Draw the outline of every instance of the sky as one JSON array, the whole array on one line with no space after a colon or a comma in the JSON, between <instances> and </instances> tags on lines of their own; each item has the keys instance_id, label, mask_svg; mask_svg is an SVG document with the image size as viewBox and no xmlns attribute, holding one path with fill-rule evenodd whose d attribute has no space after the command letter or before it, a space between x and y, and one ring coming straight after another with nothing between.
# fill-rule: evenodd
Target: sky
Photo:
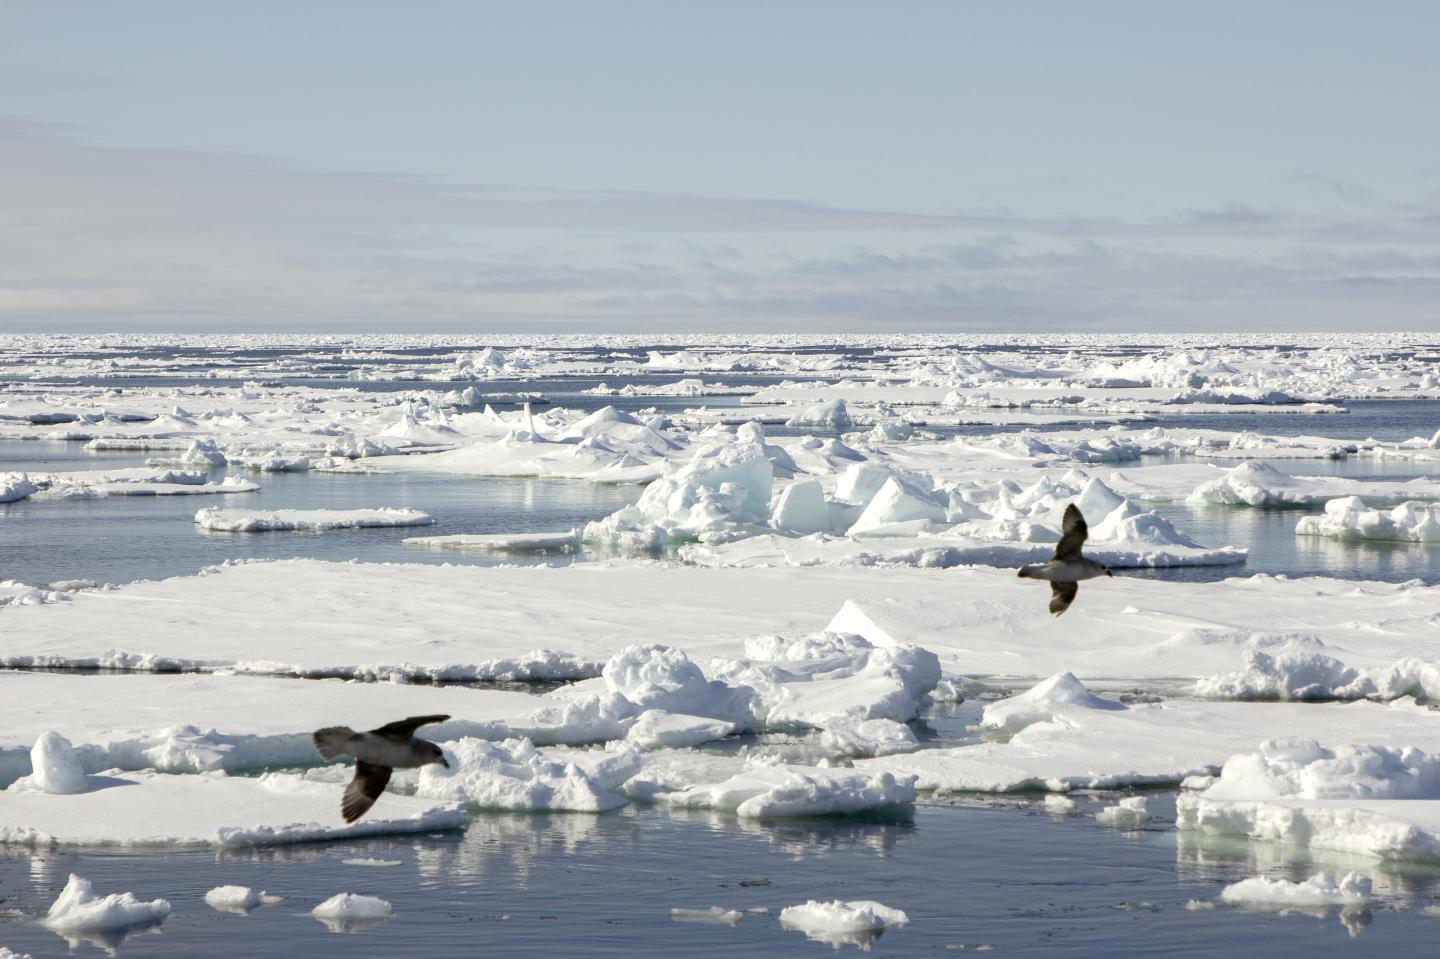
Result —
<instances>
[{"instance_id":1,"label":"sky","mask_svg":"<svg viewBox=\"0 0 1440 959\"><path fill-rule=\"evenodd\" d=\"M920 2L624 0L473 2L0 0L0 331L867 332L1440 330L1440 59L1440 4L1428 2Z\"/></svg>"}]
</instances>

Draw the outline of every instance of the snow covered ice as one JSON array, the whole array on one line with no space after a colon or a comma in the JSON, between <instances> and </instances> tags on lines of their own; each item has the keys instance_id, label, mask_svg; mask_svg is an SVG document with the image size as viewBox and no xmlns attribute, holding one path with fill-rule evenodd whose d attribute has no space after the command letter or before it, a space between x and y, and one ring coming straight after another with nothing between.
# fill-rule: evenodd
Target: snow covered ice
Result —
<instances>
[{"instance_id":1,"label":"snow covered ice","mask_svg":"<svg viewBox=\"0 0 1440 959\"><path fill-rule=\"evenodd\" d=\"M905 912L871 900L842 901L838 900L824 901L811 900L804 903L785 907L779 915L780 923L785 927L803 932L809 938L834 944L853 943L865 947L873 941L874 935L890 927L907 925L909 919Z\"/></svg>"},{"instance_id":2,"label":"snow covered ice","mask_svg":"<svg viewBox=\"0 0 1440 959\"><path fill-rule=\"evenodd\" d=\"M389 919L394 912L390 902L374 896L346 892L334 895L312 909L311 914L334 932L357 932L369 926Z\"/></svg>"},{"instance_id":3,"label":"snow covered ice","mask_svg":"<svg viewBox=\"0 0 1440 959\"><path fill-rule=\"evenodd\" d=\"M1301 340L1284 359L1245 338L1219 347L1174 337L1147 353L1088 337L1062 348L1022 337L975 344L904 336L837 343L546 339L534 343L361 339L247 357L247 381L145 386L172 361L143 365L101 341L86 341L110 366L41 336L25 339L24 373L0 392L0 447L82 452L86 459L0 463L0 510L8 531L155 507L216 556L176 575L114 577L5 568L0 603L0 836L14 851L208 849L230 867L265 849L339 841L356 878L432 876L460 839L512 820L563 819L577 851L618 822L664 832L694 823L805 857L825 854L821 833L947 814L951 802L1027 810L1058 844L1082 830L1097 843L1239 844L1251 860L1175 899L1263 908L1386 907L1391 887L1333 863L1280 881L1260 848L1287 846L1372 862L1440 862L1440 659L1434 651L1440 596L1431 580L1379 574L1385 542L1422 554L1440 539L1440 457L1433 422L1402 432L1349 429L1364 400L1433 401L1440 381L1405 338ZM748 917L753 902L692 891L650 907L660 920L705 923L686 932L797 941L783 926L837 945L864 945L917 912L907 900L847 885L768 902L780 921ZM426 731L452 765L396 772L370 817L349 828L337 816L348 767L321 765L308 736L328 723L368 729L404 715L450 714ZM1056 623L1014 567L1050 558L1071 502L1090 520L1089 556L1117 570ZM536 522L524 510L455 519L468 492L520 477L553 489L624 489L626 496ZM238 869L208 877L202 910L254 911L278 885ZM317 907L316 918L349 933L390 915L365 897L344 893ZM1250 522L1317 556L1318 576L1278 570Z\"/></svg>"},{"instance_id":4,"label":"snow covered ice","mask_svg":"<svg viewBox=\"0 0 1440 959\"><path fill-rule=\"evenodd\" d=\"M94 932L123 929L134 926L151 925L162 921L171 913L171 904L165 899L142 901L130 892L101 895L96 893L91 881L71 873L68 883L45 915L44 923L52 929L62 932Z\"/></svg>"}]
</instances>

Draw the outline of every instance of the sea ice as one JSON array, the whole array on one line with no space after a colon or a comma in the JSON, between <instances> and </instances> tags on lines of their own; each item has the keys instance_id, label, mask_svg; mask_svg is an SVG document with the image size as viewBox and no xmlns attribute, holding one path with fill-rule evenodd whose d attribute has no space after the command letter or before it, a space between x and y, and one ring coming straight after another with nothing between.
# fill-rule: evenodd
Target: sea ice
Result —
<instances>
[{"instance_id":1,"label":"sea ice","mask_svg":"<svg viewBox=\"0 0 1440 959\"><path fill-rule=\"evenodd\" d=\"M1342 539L1431 543L1440 542L1440 507L1432 503L1406 502L1387 512L1369 508L1359 496L1352 496L1327 501L1322 515L1300 517L1295 530L1297 536L1318 536Z\"/></svg>"},{"instance_id":2,"label":"sea ice","mask_svg":"<svg viewBox=\"0 0 1440 959\"><path fill-rule=\"evenodd\" d=\"M1440 484L1425 478L1405 482L1385 481L1366 481L1330 476L1290 476L1262 463L1243 463L1223 475L1196 488L1189 497L1192 502L1259 507L1313 507L1338 497L1355 496L1370 506L1391 505L1410 500L1440 500Z\"/></svg>"},{"instance_id":3,"label":"sea ice","mask_svg":"<svg viewBox=\"0 0 1440 959\"><path fill-rule=\"evenodd\" d=\"M336 510L327 509L301 510L282 509L273 511L211 508L198 511L193 521L202 529L231 532L283 531L312 531L383 527L405 527L430 525L435 522L433 517L419 510L406 508L391 508Z\"/></svg>"},{"instance_id":4,"label":"sea ice","mask_svg":"<svg viewBox=\"0 0 1440 959\"><path fill-rule=\"evenodd\" d=\"M1095 696L1072 674L1067 672L1050 677L1021 694L985 705L981 723L983 727L1013 734L1035 723L1055 721L1060 711L1054 707L1061 705L1086 709L1111 710L1125 710L1125 704Z\"/></svg>"},{"instance_id":5,"label":"sea ice","mask_svg":"<svg viewBox=\"0 0 1440 959\"><path fill-rule=\"evenodd\" d=\"M1368 876L1352 871L1337 880L1322 872L1306 880L1297 882L1259 877L1249 878L1226 886L1220 893L1220 900L1232 903L1280 908L1335 905L1362 906L1370 901L1372 882Z\"/></svg>"},{"instance_id":6,"label":"sea ice","mask_svg":"<svg viewBox=\"0 0 1440 959\"><path fill-rule=\"evenodd\" d=\"M90 881L72 873L64 889L49 909L43 921L47 927L60 932L92 932L123 929L136 926L151 925L162 921L171 913L171 905L165 898L141 902L130 891L102 896L96 894Z\"/></svg>"},{"instance_id":7,"label":"sea ice","mask_svg":"<svg viewBox=\"0 0 1440 959\"><path fill-rule=\"evenodd\" d=\"M1148 823L1150 815L1146 807L1146 799L1142 795L1124 798L1116 805L1106 807L1096 813L1096 820L1104 825L1130 830L1142 829Z\"/></svg>"},{"instance_id":8,"label":"sea ice","mask_svg":"<svg viewBox=\"0 0 1440 959\"><path fill-rule=\"evenodd\" d=\"M819 742L822 748L837 756L879 756L916 751L920 745L912 729L907 725L884 718L857 721L831 721L822 732Z\"/></svg>"},{"instance_id":9,"label":"sea ice","mask_svg":"<svg viewBox=\"0 0 1440 959\"><path fill-rule=\"evenodd\" d=\"M348 892L339 893L311 909L312 916L324 923L332 932L351 932L387 920L393 915L393 908L390 902L376 897Z\"/></svg>"},{"instance_id":10,"label":"sea ice","mask_svg":"<svg viewBox=\"0 0 1440 959\"><path fill-rule=\"evenodd\" d=\"M268 897L262 892L258 892L249 887L236 885L225 885L212 888L204 895L205 902L216 910L244 914L266 902L279 897Z\"/></svg>"},{"instance_id":11,"label":"sea ice","mask_svg":"<svg viewBox=\"0 0 1440 959\"><path fill-rule=\"evenodd\" d=\"M672 907L669 912L671 919L677 921L700 922L709 922L730 925L735 925L742 921L744 914L738 911L718 906L703 909L676 907Z\"/></svg>"},{"instance_id":12,"label":"sea ice","mask_svg":"<svg viewBox=\"0 0 1440 959\"><path fill-rule=\"evenodd\" d=\"M353 825L344 825L339 816L340 787L328 783L307 781L294 773L270 773L257 778L230 777L222 773L180 775L140 772L93 776L85 793L56 795L14 787L0 791L0 843L34 846L167 846L176 845L263 846L337 838L452 829L465 825L466 817L460 808L387 793L380 798L371 816Z\"/></svg>"},{"instance_id":13,"label":"sea ice","mask_svg":"<svg viewBox=\"0 0 1440 959\"><path fill-rule=\"evenodd\" d=\"M752 764L724 781L713 783L694 783L678 790L651 792L645 798L652 802L673 808L704 809L733 813L741 818L768 818L833 814L908 805L915 801L914 776L894 776L887 772L871 773L842 769Z\"/></svg>"},{"instance_id":14,"label":"sea ice","mask_svg":"<svg viewBox=\"0 0 1440 959\"><path fill-rule=\"evenodd\" d=\"M846 938L858 934L878 932L889 927L906 925L909 921L906 913L872 900L842 901L838 900L824 901L810 900L802 904L785 907L778 916L782 926L804 932L809 938L837 943L851 941Z\"/></svg>"},{"instance_id":15,"label":"sea ice","mask_svg":"<svg viewBox=\"0 0 1440 959\"><path fill-rule=\"evenodd\" d=\"M626 804L625 798L609 791L603 781L607 774L593 775L575 764L550 760L527 740L509 740L496 743L468 738L449 744L445 749L450 768L433 765L421 768L416 792L420 798L465 803L473 807L517 811L555 811L600 812ZM621 781L640 766L638 755L618 754L600 760L620 769L618 777Z\"/></svg>"}]
</instances>

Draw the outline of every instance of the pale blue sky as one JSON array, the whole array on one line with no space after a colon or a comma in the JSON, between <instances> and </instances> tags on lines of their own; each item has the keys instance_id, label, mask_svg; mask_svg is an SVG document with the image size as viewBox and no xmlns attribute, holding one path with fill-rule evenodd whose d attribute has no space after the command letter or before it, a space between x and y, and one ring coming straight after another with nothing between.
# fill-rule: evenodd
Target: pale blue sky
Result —
<instances>
[{"instance_id":1,"label":"pale blue sky","mask_svg":"<svg viewBox=\"0 0 1440 959\"><path fill-rule=\"evenodd\" d=\"M695 3L47 2L0 2L0 209L0 329L868 330L1440 328L1440 73L1434 50L1440 6L1432 3Z\"/></svg>"}]
</instances>

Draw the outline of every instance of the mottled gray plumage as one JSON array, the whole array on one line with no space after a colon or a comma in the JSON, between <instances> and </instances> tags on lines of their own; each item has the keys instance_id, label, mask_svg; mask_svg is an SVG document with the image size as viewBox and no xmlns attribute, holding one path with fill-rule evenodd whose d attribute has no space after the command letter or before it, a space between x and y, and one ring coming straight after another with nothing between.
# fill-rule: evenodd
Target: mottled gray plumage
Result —
<instances>
[{"instance_id":1,"label":"mottled gray plumage","mask_svg":"<svg viewBox=\"0 0 1440 959\"><path fill-rule=\"evenodd\" d=\"M1088 535L1088 527L1081 512L1072 502L1063 514L1062 535L1056 546L1052 560L1045 564L1022 566L1017 573L1020 577L1050 580L1052 593L1048 608L1052 614L1059 615L1067 610L1078 593L1078 582L1085 579L1114 575L1102 564L1085 558L1081 552Z\"/></svg>"},{"instance_id":2,"label":"mottled gray plumage","mask_svg":"<svg viewBox=\"0 0 1440 959\"><path fill-rule=\"evenodd\" d=\"M370 808L384 791L394 768L415 768L431 764L449 766L440 747L426 740L415 738L414 733L420 726L449 720L449 715L426 715L400 720L367 732L358 733L346 726L327 727L314 732L313 738L317 751L326 761L347 754L356 759L356 774L343 794L341 808L345 823L355 822Z\"/></svg>"}]
</instances>

